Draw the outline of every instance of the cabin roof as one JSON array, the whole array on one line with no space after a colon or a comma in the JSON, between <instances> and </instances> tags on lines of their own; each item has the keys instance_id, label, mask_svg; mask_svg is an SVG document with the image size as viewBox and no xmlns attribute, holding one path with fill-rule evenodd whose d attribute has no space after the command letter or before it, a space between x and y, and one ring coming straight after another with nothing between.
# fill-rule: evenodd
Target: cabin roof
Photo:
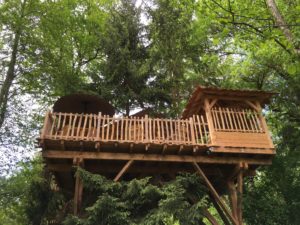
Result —
<instances>
[{"instance_id":1,"label":"cabin roof","mask_svg":"<svg viewBox=\"0 0 300 225\"><path fill-rule=\"evenodd\" d=\"M254 99L258 101L259 101L262 106L269 103L271 97L275 94L274 92L270 92L258 90L240 90L230 89L211 87L198 86L194 91L191 96L182 114L182 118L186 118L190 116L191 116L191 112L193 111L193 108L199 106L200 102L206 97L214 97L222 99L222 98L226 97L230 97L237 100L241 99Z\"/></svg>"},{"instance_id":2,"label":"cabin roof","mask_svg":"<svg viewBox=\"0 0 300 225\"><path fill-rule=\"evenodd\" d=\"M87 94L79 93L75 93L77 94L73 94L60 97L54 104L53 109L54 112L73 113L97 114L100 112L103 114L113 116L115 112L114 108L110 103L96 95Z\"/></svg>"}]
</instances>

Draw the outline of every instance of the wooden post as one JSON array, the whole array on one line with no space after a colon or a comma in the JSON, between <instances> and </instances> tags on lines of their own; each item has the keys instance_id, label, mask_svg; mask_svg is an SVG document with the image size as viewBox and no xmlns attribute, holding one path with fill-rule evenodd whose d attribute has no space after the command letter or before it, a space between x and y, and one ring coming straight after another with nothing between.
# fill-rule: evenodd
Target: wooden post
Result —
<instances>
[{"instance_id":1,"label":"wooden post","mask_svg":"<svg viewBox=\"0 0 300 225\"><path fill-rule=\"evenodd\" d=\"M242 223L242 203L243 187L243 170L241 170L238 175L237 180L237 215L239 224L242 225L243 221Z\"/></svg>"},{"instance_id":2,"label":"wooden post","mask_svg":"<svg viewBox=\"0 0 300 225\"><path fill-rule=\"evenodd\" d=\"M231 206L231 210L234 218L237 220L238 220L237 211L237 193L235 185L233 180L228 180L227 183L228 193Z\"/></svg>"},{"instance_id":3,"label":"wooden post","mask_svg":"<svg viewBox=\"0 0 300 225\"><path fill-rule=\"evenodd\" d=\"M75 179L74 199L74 207L73 209L74 215L78 215L79 213L82 201L83 185L83 184L78 174L76 174ZM78 166L83 166L83 159L78 158L74 158L73 163L75 166L80 167Z\"/></svg>"},{"instance_id":4,"label":"wooden post","mask_svg":"<svg viewBox=\"0 0 300 225\"><path fill-rule=\"evenodd\" d=\"M260 119L263 130L265 133L267 137L271 148L275 148L274 147L272 140L268 131L268 129L266 121L262 114L262 109L260 104L257 100L256 102L256 106L258 110L259 118Z\"/></svg>"},{"instance_id":5,"label":"wooden post","mask_svg":"<svg viewBox=\"0 0 300 225\"><path fill-rule=\"evenodd\" d=\"M211 109L210 104L208 99L207 98L204 100L205 110L206 116L209 129L209 131L211 139L211 144L214 144L215 140L214 128L212 115L211 114Z\"/></svg>"},{"instance_id":6,"label":"wooden post","mask_svg":"<svg viewBox=\"0 0 300 225\"><path fill-rule=\"evenodd\" d=\"M50 111L47 111L44 121L44 124L41 134L42 139L44 139L46 135L49 128L50 116L51 115Z\"/></svg>"}]
</instances>

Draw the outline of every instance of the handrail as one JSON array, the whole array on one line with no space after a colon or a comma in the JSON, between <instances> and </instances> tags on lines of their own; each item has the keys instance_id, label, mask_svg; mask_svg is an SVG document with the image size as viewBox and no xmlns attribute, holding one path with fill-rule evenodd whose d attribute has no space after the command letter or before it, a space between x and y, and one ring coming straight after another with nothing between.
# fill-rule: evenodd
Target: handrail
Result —
<instances>
[{"instance_id":1,"label":"handrail","mask_svg":"<svg viewBox=\"0 0 300 225\"><path fill-rule=\"evenodd\" d=\"M196 115L188 119L166 119L143 117L113 117L99 113L99 115L93 114L55 113L51 113L49 112L45 122L47 125L47 130L42 130L43 138L49 139L70 140L76 140L97 141L110 142L147 143L175 145L203 145L210 144L210 133L207 124L202 116Z\"/></svg>"}]
</instances>

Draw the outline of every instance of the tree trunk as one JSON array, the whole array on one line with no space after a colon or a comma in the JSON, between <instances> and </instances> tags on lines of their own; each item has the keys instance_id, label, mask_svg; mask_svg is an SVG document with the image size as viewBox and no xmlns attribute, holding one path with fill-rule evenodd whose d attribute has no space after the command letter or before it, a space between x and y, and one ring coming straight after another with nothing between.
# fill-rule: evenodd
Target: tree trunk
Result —
<instances>
[{"instance_id":1,"label":"tree trunk","mask_svg":"<svg viewBox=\"0 0 300 225\"><path fill-rule=\"evenodd\" d=\"M286 23L277 6L275 2L275 0L266 0L266 4L267 4L269 10L274 18L276 24L283 32L287 40L294 46L294 50L296 54L300 54L300 50L295 44L295 40L291 31Z\"/></svg>"},{"instance_id":2,"label":"tree trunk","mask_svg":"<svg viewBox=\"0 0 300 225\"><path fill-rule=\"evenodd\" d=\"M0 128L1 128L4 122L5 118L5 114L7 109L7 105L9 93L11 87L14 79L15 77L15 69L16 61L18 50L19 43L20 37L20 31L17 31L15 34L14 42L13 43L12 52L8 68L6 76L3 84L0 91Z\"/></svg>"},{"instance_id":3,"label":"tree trunk","mask_svg":"<svg viewBox=\"0 0 300 225\"><path fill-rule=\"evenodd\" d=\"M27 1L28 0L24 0L21 6L21 10L20 14L19 21L17 21L17 25L16 29L14 32L14 38L12 46L12 51L8 68L3 84L0 90L0 128L2 127L5 120L5 115L7 110L7 106L10 89L15 78L16 77L15 72L16 61L17 61L18 50L20 38L22 31L22 24L18 24L24 22L21 20L23 20L25 13L25 8Z\"/></svg>"}]
</instances>

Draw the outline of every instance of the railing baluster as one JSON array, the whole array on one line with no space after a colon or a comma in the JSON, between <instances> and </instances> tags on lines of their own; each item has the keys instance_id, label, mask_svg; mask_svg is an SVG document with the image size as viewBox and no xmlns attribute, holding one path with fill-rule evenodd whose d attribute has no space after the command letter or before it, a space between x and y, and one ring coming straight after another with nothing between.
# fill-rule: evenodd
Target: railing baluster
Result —
<instances>
[{"instance_id":1,"label":"railing baluster","mask_svg":"<svg viewBox=\"0 0 300 225\"><path fill-rule=\"evenodd\" d=\"M124 141L124 135L123 137L124 131L124 118L119 119L121 120L121 130L120 131L121 135L120 140L123 141Z\"/></svg>"},{"instance_id":2,"label":"railing baluster","mask_svg":"<svg viewBox=\"0 0 300 225\"><path fill-rule=\"evenodd\" d=\"M102 113L100 112L98 113L97 122L97 126L96 127L97 131L96 136L96 140L99 141L100 139L100 133L101 119Z\"/></svg>"},{"instance_id":3,"label":"railing baluster","mask_svg":"<svg viewBox=\"0 0 300 225\"><path fill-rule=\"evenodd\" d=\"M59 129L61 121L61 112L59 112L58 115L58 120L57 124L55 124L56 122L55 120L57 116L57 112L55 115L55 117L52 123L53 125L52 127L55 129L53 130L55 134L55 140L57 137L58 129ZM53 135L52 131L52 129L50 134Z\"/></svg>"},{"instance_id":4,"label":"railing baluster","mask_svg":"<svg viewBox=\"0 0 300 225\"><path fill-rule=\"evenodd\" d=\"M223 108L219 107L221 120L222 128L222 130L226 130L225 124L223 116L224 110L223 112Z\"/></svg>"},{"instance_id":5,"label":"railing baluster","mask_svg":"<svg viewBox=\"0 0 300 225\"><path fill-rule=\"evenodd\" d=\"M74 135L74 132L77 118L77 112L74 116L73 123L71 131L71 136L73 139Z\"/></svg>"},{"instance_id":6,"label":"railing baluster","mask_svg":"<svg viewBox=\"0 0 300 225\"><path fill-rule=\"evenodd\" d=\"M50 136L51 136L55 135L54 139L56 139L57 135L57 131L58 129L55 130L56 124L55 124L57 116L56 112L54 115L53 115L51 115L52 119L53 117L54 116L54 118L51 125ZM50 114L49 116L49 121L50 119ZM60 115L60 113L57 114ZM54 130L54 134L53 132ZM60 117L59 118L60 120Z\"/></svg>"},{"instance_id":7,"label":"railing baluster","mask_svg":"<svg viewBox=\"0 0 300 225\"><path fill-rule=\"evenodd\" d=\"M68 123L67 127L68 126L67 130L66 139L69 139L71 127L72 127L72 119L73 115L71 112L69 115L69 119Z\"/></svg>"},{"instance_id":8,"label":"railing baluster","mask_svg":"<svg viewBox=\"0 0 300 225\"><path fill-rule=\"evenodd\" d=\"M86 128L87 121L88 117L87 119L88 115L86 113L84 116L84 124L82 129L81 140L83 140L85 136Z\"/></svg>"}]
</instances>

